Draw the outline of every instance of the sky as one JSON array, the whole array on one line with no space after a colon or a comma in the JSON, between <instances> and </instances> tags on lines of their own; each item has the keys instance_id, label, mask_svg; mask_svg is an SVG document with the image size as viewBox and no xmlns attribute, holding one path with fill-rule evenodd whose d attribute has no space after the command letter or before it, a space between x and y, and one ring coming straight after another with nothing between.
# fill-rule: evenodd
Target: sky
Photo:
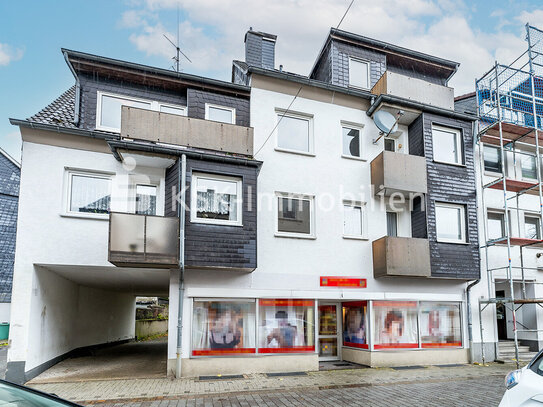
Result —
<instances>
[{"instance_id":1,"label":"sky","mask_svg":"<svg viewBox=\"0 0 543 407\"><path fill-rule=\"evenodd\" d=\"M230 81L232 59L244 59L244 34L250 27L277 35L276 65L282 64L287 71L308 75L331 26L336 28L352 0L197 0L0 0L0 146L19 161L21 145L19 129L9 124L9 118L24 119L39 111L72 85L74 81L60 51L61 47L168 69L172 66L175 50L162 35L167 34L175 43L178 32L181 50L193 61L181 60L181 69L186 72ZM526 22L543 29L543 2L539 0L477 0L469 1L437 0L355 0L339 28L459 62L460 69L450 83L457 95L474 91L474 80L490 68L496 59L506 65L526 50L525 27Z\"/></svg>"}]
</instances>

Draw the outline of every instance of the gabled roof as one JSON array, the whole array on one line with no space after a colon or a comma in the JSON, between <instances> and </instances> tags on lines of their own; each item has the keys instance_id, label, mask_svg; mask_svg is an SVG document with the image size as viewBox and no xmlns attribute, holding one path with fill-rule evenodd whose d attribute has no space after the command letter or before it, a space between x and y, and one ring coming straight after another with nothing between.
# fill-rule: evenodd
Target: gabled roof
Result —
<instances>
[{"instance_id":1,"label":"gabled roof","mask_svg":"<svg viewBox=\"0 0 543 407\"><path fill-rule=\"evenodd\" d=\"M17 167L20 169L20 163L16 160L4 150L0 147L0 154L12 163Z\"/></svg>"},{"instance_id":2,"label":"gabled roof","mask_svg":"<svg viewBox=\"0 0 543 407\"><path fill-rule=\"evenodd\" d=\"M27 120L34 123L47 124L71 128L78 128L74 123L75 90L75 86L73 86L47 106L40 111L29 118Z\"/></svg>"}]
</instances>

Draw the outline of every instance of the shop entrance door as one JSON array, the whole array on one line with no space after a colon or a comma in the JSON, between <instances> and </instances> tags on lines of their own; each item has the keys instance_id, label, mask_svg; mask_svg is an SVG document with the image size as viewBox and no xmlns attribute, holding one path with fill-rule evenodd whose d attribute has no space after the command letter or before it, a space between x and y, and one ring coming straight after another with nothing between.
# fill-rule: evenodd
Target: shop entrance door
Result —
<instances>
[{"instance_id":1,"label":"shop entrance door","mask_svg":"<svg viewBox=\"0 0 543 407\"><path fill-rule=\"evenodd\" d=\"M340 306L336 303L332 304L328 303L319 303L318 311L319 311L318 343L319 355L319 360L324 361L340 360L340 351L339 344L341 328L340 327L341 323L340 312Z\"/></svg>"}]
</instances>

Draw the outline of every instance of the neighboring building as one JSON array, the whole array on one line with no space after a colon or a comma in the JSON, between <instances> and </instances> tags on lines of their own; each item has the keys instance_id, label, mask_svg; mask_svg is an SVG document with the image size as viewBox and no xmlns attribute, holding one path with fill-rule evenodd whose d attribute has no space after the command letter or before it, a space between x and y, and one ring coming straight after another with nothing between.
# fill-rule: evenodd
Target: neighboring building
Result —
<instances>
[{"instance_id":1,"label":"neighboring building","mask_svg":"<svg viewBox=\"0 0 543 407\"><path fill-rule=\"evenodd\" d=\"M484 352L486 361L516 359L513 343L516 334L519 344L519 360L530 360L535 352L543 348L543 241L541 222L543 213L541 184L542 180L542 158L537 149L542 147L541 129L543 107L539 95L543 94L541 67L536 62L543 49L539 39L543 35L539 29L527 26L528 51L518 58L515 67L497 64L476 81L476 91L456 98L455 103L457 111L480 116L474 141L477 183L481 249L481 282L473 288L471 306L474 319L474 336L480 339L482 330L484 337ZM481 345L474 347L478 354L482 354ZM539 132L538 141L534 135L535 131ZM534 109L538 118L534 122Z\"/></svg>"},{"instance_id":2,"label":"neighboring building","mask_svg":"<svg viewBox=\"0 0 543 407\"><path fill-rule=\"evenodd\" d=\"M0 322L10 322L10 311L15 251L15 245L17 225L17 216L20 174L20 164L0 148Z\"/></svg>"},{"instance_id":3,"label":"neighboring building","mask_svg":"<svg viewBox=\"0 0 543 407\"><path fill-rule=\"evenodd\" d=\"M186 376L259 372L317 370L320 360L344 360L375 366L459 363L469 360L466 283L480 277L475 175L472 137L473 115L454 112L454 91L446 85L458 67L457 63L332 28L309 77L275 70L276 36L251 30L245 36L246 59L232 63L232 84L66 50L63 54L76 77L76 85L45 109L26 120L11 120L22 129L24 160L21 184L20 224L15 269L13 319L20 321L11 331L7 378L20 381L29 379L79 348L132 339L134 334L135 296L169 296L168 372L175 372L179 294L183 295L181 342L182 374ZM401 109L398 128L384 138L372 119L396 116ZM47 188L37 201L33 193L45 184ZM175 202L182 202L186 184L186 213ZM182 290L179 285L181 264L185 266Z\"/></svg>"}]
</instances>

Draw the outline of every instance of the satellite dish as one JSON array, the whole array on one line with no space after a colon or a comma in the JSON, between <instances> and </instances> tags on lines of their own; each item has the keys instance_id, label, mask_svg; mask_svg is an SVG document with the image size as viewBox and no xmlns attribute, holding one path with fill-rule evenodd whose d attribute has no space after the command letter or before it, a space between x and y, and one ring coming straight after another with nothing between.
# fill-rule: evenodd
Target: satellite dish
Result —
<instances>
[{"instance_id":1,"label":"satellite dish","mask_svg":"<svg viewBox=\"0 0 543 407\"><path fill-rule=\"evenodd\" d=\"M376 125L380 131L386 134L395 133L398 127L397 120L392 114L388 112L383 110L379 110L373 115L373 119Z\"/></svg>"}]
</instances>

